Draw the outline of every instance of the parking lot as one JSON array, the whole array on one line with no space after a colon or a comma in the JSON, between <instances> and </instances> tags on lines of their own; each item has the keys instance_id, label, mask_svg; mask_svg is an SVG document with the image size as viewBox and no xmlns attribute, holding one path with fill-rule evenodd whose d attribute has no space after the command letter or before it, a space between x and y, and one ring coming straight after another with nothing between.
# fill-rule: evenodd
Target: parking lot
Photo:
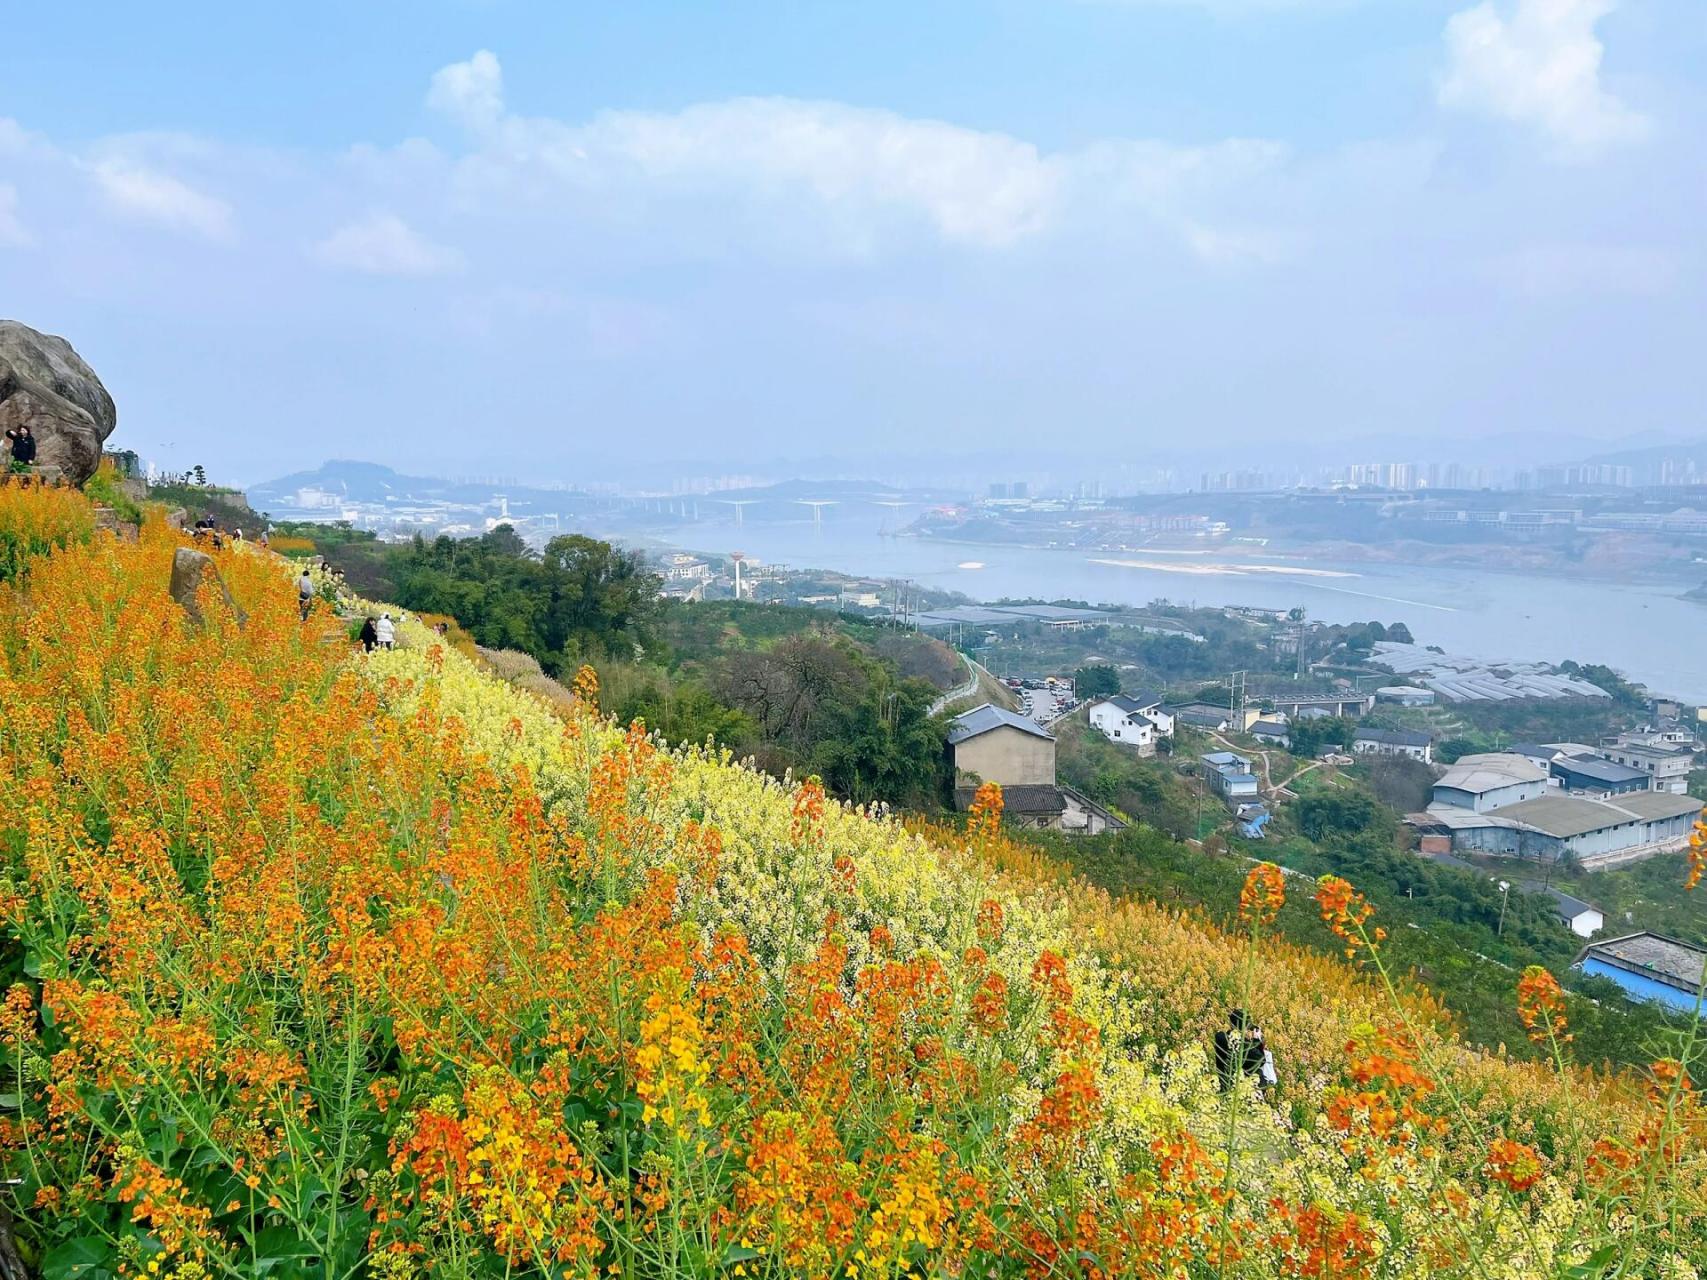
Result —
<instances>
[{"instance_id":1,"label":"parking lot","mask_svg":"<svg viewBox=\"0 0 1707 1280\"><path fill-rule=\"evenodd\" d=\"M1048 723L1076 706L1069 687L1064 685L1050 687L1038 681L1026 681L1013 691L1020 701L1022 713L1040 723ZM1010 680L1010 689L1015 684Z\"/></svg>"}]
</instances>

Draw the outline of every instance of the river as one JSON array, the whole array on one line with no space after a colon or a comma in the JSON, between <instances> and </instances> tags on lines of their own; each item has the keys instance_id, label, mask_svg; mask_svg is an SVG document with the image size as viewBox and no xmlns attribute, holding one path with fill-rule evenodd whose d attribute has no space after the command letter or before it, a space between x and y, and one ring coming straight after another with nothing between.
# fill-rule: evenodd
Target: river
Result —
<instances>
[{"instance_id":1,"label":"river","mask_svg":"<svg viewBox=\"0 0 1707 1280\"><path fill-rule=\"evenodd\" d=\"M1099 552L977 545L881 535L885 510L852 504L826 509L821 528L810 522L707 522L660 532L657 540L704 553L745 552L769 564L837 570L851 575L903 579L985 600L1009 597L1068 598L1136 607L1163 598L1181 604L1304 607L1311 618L1327 622L1405 621L1420 644L1436 644L1450 652L1490 659L1600 662L1659 693L1707 705L1707 606L1681 599L1682 585L1386 563L1339 563L1270 553L1259 547L1224 546L1208 554Z\"/></svg>"}]
</instances>

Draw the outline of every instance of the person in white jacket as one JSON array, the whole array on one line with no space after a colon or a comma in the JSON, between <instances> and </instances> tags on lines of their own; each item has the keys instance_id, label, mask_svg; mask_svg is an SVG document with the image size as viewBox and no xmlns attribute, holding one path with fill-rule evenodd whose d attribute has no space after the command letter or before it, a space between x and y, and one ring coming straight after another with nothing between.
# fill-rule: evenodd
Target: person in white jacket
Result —
<instances>
[{"instance_id":1,"label":"person in white jacket","mask_svg":"<svg viewBox=\"0 0 1707 1280\"><path fill-rule=\"evenodd\" d=\"M379 647L389 650L394 647L395 635L395 625L390 617L389 613L383 613L376 624L377 643Z\"/></svg>"}]
</instances>

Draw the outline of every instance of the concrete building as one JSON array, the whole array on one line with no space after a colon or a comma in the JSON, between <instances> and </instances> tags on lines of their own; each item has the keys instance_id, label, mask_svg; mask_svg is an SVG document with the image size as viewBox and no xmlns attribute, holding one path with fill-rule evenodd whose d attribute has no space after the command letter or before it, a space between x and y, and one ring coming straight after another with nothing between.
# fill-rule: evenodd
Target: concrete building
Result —
<instances>
[{"instance_id":1,"label":"concrete building","mask_svg":"<svg viewBox=\"0 0 1707 1280\"><path fill-rule=\"evenodd\" d=\"M1649 789L1648 775L1641 771L1597 755L1561 756L1549 763L1550 774L1566 792L1601 796L1620 795Z\"/></svg>"},{"instance_id":2,"label":"concrete building","mask_svg":"<svg viewBox=\"0 0 1707 1280\"><path fill-rule=\"evenodd\" d=\"M1584 901L1548 886L1544 892L1553 900L1558 918L1563 925L1579 936L1589 939L1604 926L1604 915L1599 909Z\"/></svg>"},{"instance_id":3,"label":"concrete building","mask_svg":"<svg viewBox=\"0 0 1707 1280\"><path fill-rule=\"evenodd\" d=\"M1585 868L1608 868L1685 847L1700 804L1694 799L1644 791L1603 800L1560 794L1555 792L1479 811L1464 805L1432 803L1426 812L1406 820L1426 838L1448 836L1453 851L1516 857L1547 863L1573 860Z\"/></svg>"},{"instance_id":4,"label":"concrete building","mask_svg":"<svg viewBox=\"0 0 1707 1280\"><path fill-rule=\"evenodd\" d=\"M1232 726L1234 713L1228 709L1206 704L1193 703L1173 706L1167 709L1177 724L1223 733L1228 732Z\"/></svg>"},{"instance_id":5,"label":"concrete building","mask_svg":"<svg viewBox=\"0 0 1707 1280\"><path fill-rule=\"evenodd\" d=\"M1688 777L1693 768L1694 749L1687 743L1644 740L1644 734L1622 734L1600 748L1603 755L1614 762L1644 772L1652 790L1680 795L1687 792Z\"/></svg>"},{"instance_id":6,"label":"concrete building","mask_svg":"<svg viewBox=\"0 0 1707 1280\"><path fill-rule=\"evenodd\" d=\"M1089 711L1089 722L1111 741L1136 747L1141 755L1153 754L1158 737L1172 736L1174 717L1162 710L1160 698L1151 694L1134 697L1116 695L1093 703Z\"/></svg>"},{"instance_id":7,"label":"concrete building","mask_svg":"<svg viewBox=\"0 0 1707 1280\"><path fill-rule=\"evenodd\" d=\"M1483 813L1508 805L1545 796L1549 786L1549 773L1523 757L1504 753L1486 753L1463 756L1434 784L1432 809L1443 806Z\"/></svg>"},{"instance_id":8,"label":"concrete building","mask_svg":"<svg viewBox=\"0 0 1707 1280\"><path fill-rule=\"evenodd\" d=\"M1658 1002L1674 1010L1689 1011L1694 1009L1707 960L1707 950L1650 932L1641 932L1592 943L1579 954L1575 967L1584 973L1604 977L1619 985L1634 1000Z\"/></svg>"},{"instance_id":9,"label":"concrete building","mask_svg":"<svg viewBox=\"0 0 1707 1280\"><path fill-rule=\"evenodd\" d=\"M1032 785L1055 786L1056 777L1056 739L1033 720L988 703L955 717L948 732L948 745L954 767L955 785L959 789L964 778L975 787L978 782L996 781L1005 788Z\"/></svg>"},{"instance_id":10,"label":"concrete building","mask_svg":"<svg viewBox=\"0 0 1707 1280\"><path fill-rule=\"evenodd\" d=\"M1270 698L1274 711L1293 719L1312 714L1357 718L1366 713L1373 704L1373 695L1348 693L1329 695L1280 695Z\"/></svg>"},{"instance_id":11,"label":"concrete building","mask_svg":"<svg viewBox=\"0 0 1707 1280\"><path fill-rule=\"evenodd\" d=\"M1260 720L1251 726L1250 734L1261 743L1285 748L1290 746L1289 726L1285 723L1277 720Z\"/></svg>"},{"instance_id":12,"label":"concrete building","mask_svg":"<svg viewBox=\"0 0 1707 1280\"><path fill-rule=\"evenodd\" d=\"M1018 826L1055 829L1076 834L1092 834L1121 829L1126 825L1118 816L1070 787L1057 786L1055 768L1056 739L1033 720L987 703L955 718L948 733L948 748L954 771L954 800L959 811L969 810L981 782L996 782L1003 787L1003 819Z\"/></svg>"},{"instance_id":13,"label":"concrete building","mask_svg":"<svg viewBox=\"0 0 1707 1280\"><path fill-rule=\"evenodd\" d=\"M1260 794L1259 782L1252 770L1250 759L1236 753L1224 751L1206 754L1201 757L1207 782L1225 802L1236 808L1240 805L1257 801Z\"/></svg>"},{"instance_id":14,"label":"concrete building","mask_svg":"<svg viewBox=\"0 0 1707 1280\"><path fill-rule=\"evenodd\" d=\"M1432 762L1432 738L1428 734L1416 731L1361 728L1355 732L1351 746L1354 754L1369 755L1401 756L1428 763Z\"/></svg>"},{"instance_id":15,"label":"concrete building","mask_svg":"<svg viewBox=\"0 0 1707 1280\"><path fill-rule=\"evenodd\" d=\"M1407 685L1378 688L1375 693L1375 703L1411 707L1433 706L1436 702L1437 696L1433 690Z\"/></svg>"}]
</instances>

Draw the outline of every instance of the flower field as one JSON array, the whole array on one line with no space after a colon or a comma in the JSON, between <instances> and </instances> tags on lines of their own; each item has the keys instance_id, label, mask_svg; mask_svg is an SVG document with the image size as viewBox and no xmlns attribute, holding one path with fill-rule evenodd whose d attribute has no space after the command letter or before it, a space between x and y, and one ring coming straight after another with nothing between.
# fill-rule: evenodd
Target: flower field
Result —
<instances>
[{"instance_id":1,"label":"flower field","mask_svg":"<svg viewBox=\"0 0 1707 1280\"><path fill-rule=\"evenodd\" d=\"M1549 1071L1463 1049L1440 1008L1384 967L1380 930L1352 886L1253 870L1240 935L1149 904L1108 899L1000 834L1000 792L989 788L968 830L902 823L835 805L812 780L772 780L706 748L673 749L599 716L590 678L550 705L405 618L398 650L360 655L325 601L302 623L287 567L250 547L216 553L242 623L209 591L197 628L165 592L177 536L156 523L126 544L78 525L31 546L28 571L0 589L0 909L4 922L3 1197L23 1259L43 1277L1004 1276L1333 1277L1693 1275L1707 1259L1707 1120L1689 1076L1707 1057L1695 1040L1670 1047L1644 1076L1596 1079L1573 1070L1557 986L1533 972L1511 991L1532 1034L1556 1051ZM1267 1095L1245 1077L1222 1089L1208 1047L1234 1005L1263 1025L1282 1072ZM1348 955L1327 959L1265 936L1280 897L1312 894Z\"/></svg>"}]
</instances>

